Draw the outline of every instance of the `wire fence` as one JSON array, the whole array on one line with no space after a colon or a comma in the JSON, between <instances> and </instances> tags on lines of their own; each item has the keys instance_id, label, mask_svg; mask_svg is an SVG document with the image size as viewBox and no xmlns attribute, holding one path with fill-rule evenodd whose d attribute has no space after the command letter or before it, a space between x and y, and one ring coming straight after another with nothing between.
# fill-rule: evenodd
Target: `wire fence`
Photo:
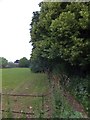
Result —
<instances>
[{"instance_id":1,"label":"wire fence","mask_svg":"<svg viewBox=\"0 0 90 120\"><path fill-rule=\"evenodd\" d=\"M23 99L28 97L29 99L28 100L30 100L30 98L33 98L35 101L35 97L36 99L39 98L40 98L41 102L41 104L39 110L39 116L42 115L44 116L44 114L48 113L50 110L49 106L48 108L45 108L45 104L47 104L46 101L47 103L46 99L46 97L47 99L49 94L50 96L51 92L46 93L48 94L18 94L4 93L0 93L0 96L4 97L4 99L7 98L10 100L8 101L12 103L9 104L13 103L13 105L15 101L13 102L11 102L15 99L14 98L15 97L16 97L16 103L17 101L19 106L20 105L19 102L19 98ZM31 110L33 111L29 110L29 112L28 112L24 110L24 112L21 108L21 110L17 108L18 109L14 110L15 107L11 107L8 111L6 108L8 107L4 107L4 110L3 108L3 107L1 109L2 113L8 113L10 109L10 113L11 112L14 114L20 114L28 116L26 115L28 115L32 117L32 118L36 116L34 115L38 113L33 112L36 110ZM13 98L13 99L10 99L10 97L13 97ZM3 102L2 105L3 106Z\"/></svg>"}]
</instances>

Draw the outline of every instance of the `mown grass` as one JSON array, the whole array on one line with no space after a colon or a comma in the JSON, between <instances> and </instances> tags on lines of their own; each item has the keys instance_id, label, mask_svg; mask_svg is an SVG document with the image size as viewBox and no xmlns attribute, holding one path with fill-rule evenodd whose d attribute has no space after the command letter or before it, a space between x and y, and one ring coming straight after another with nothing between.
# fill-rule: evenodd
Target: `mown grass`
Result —
<instances>
[{"instance_id":1,"label":"mown grass","mask_svg":"<svg viewBox=\"0 0 90 120\"><path fill-rule=\"evenodd\" d=\"M2 88L3 92L16 92L17 94L18 90L20 92L26 92L29 88L29 91L30 89L29 94L31 90L31 94L32 92L35 93L42 92L42 93L44 92L46 88L45 84L47 83L46 78L47 80L47 76L44 74L39 73L35 74L37 73L33 73L29 70L31 69L25 68L14 68L10 69L3 69L2 72Z\"/></svg>"},{"instance_id":2,"label":"mown grass","mask_svg":"<svg viewBox=\"0 0 90 120\"><path fill-rule=\"evenodd\" d=\"M12 68L10 69L3 69L2 72L2 92L5 93L23 94L43 94L47 92L49 88L47 77L44 73L33 73L29 70L31 69L25 68ZM40 114L39 113L41 109L42 105L41 106L42 102L42 99L40 98L24 97L10 97L8 98L10 101L10 106L13 111L13 109L18 111L22 111L21 110L28 112L30 111L34 111L36 112L35 114L36 116ZM3 104L2 102L3 109L7 109L8 107L7 100L7 96L5 97L3 97ZM3 114L3 117L7 117L6 114ZM32 110L30 110L30 107L32 107ZM19 116L14 116L17 117Z\"/></svg>"}]
</instances>

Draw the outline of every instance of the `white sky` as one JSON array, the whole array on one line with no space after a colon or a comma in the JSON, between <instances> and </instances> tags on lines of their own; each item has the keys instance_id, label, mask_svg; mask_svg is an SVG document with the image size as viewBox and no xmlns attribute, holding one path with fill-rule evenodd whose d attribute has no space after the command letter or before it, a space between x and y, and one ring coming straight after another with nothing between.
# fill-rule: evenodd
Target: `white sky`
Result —
<instances>
[{"instance_id":1,"label":"white sky","mask_svg":"<svg viewBox=\"0 0 90 120\"><path fill-rule=\"evenodd\" d=\"M23 57L30 58L30 55L32 47L29 42L30 40L30 33L29 28L30 30L30 26L29 24L31 23L32 15L33 12L38 10L40 9L38 5L42 0L0 0L0 57L5 57L8 61L12 61L13 62L17 59L19 59Z\"/></svg>"}]
</instances>

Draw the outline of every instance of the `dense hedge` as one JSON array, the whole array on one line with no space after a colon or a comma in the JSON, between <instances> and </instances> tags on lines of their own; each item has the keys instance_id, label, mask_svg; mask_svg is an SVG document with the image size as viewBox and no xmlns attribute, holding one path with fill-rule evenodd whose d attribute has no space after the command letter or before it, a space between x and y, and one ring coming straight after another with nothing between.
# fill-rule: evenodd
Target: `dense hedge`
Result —
<instances>
[{"instance_id":1,"label":"dense hedge","mask_svg":"<svg viewBox=\"0 0 90 120\"><path fill-rule=\"evenodd\" d=\"M48 66L48 68L51 68L51 65L54 66L58 63L57 62L61 64L62 62L69 65L76 69L76 68L80 69L77 71L81 71L85 72L89 70L90 66L90 33L89 35L90 29L89 9L90 2L84 3L86 2L73 3L75 2L69 3L71 2L57 2L53 3L49 2L43 2L39 4L40 7L40 11L37 11L33 13L33 14L30 31L31 39L30 43L31 42L33 46L31 58L32 64L33 67L37 65L34 64L38 64L38 68L42 66L44 66L41 68L44 68ZM45 64L41 64L44 63L45 61Z\"/></svg>"}]
</instances>

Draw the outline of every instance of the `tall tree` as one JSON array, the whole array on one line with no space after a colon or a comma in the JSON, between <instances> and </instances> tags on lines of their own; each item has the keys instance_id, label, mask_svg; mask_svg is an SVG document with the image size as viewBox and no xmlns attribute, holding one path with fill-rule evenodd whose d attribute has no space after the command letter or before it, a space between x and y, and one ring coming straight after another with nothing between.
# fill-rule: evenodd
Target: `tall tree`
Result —
<instances>
[{"instance_id":1,"label":"tall tree","mask_svg":"<svg viewBox=\"0 0 90 120\"><path fill-rule=\"evenodd\" d=\"M5 68L8 63L8 60L6 58L2 57L0 57L0 66L1 68Z\"/></svg>"},{"instance_id":2,"label":"tall tree","mask_svg":"<svg viewBox=\"0 0 90 120\"><path fill-rule=\"evenodd\" d=\"M22 67L29 67L29 60L25 57L24 57L20 59L19 62L19 66Z\"/></svg>"},{"instance_id":3,"label":"tall tree","mask_svg":"<svg viewBox=\"0 0 90 120\"><path fill-rule=\"evenodd\" d=\"M36 60L39 58L44 60L57 62L59 59L59 62L63 61L71 65L72 66L77 66L84 69L88 69L87 68L90 64L90 33L89 35L90 29L89 8L90 2L87 3L83 2L73 3L75 2L57 2L53 3L49 2L44 2L40 4L40 6L41 8L39 12L35 12L38 14L33 14L33 18L32 20L30 33L31 35L31 41L33 46L32 55L32 60Z\"/></svg>"}]
</instances>

